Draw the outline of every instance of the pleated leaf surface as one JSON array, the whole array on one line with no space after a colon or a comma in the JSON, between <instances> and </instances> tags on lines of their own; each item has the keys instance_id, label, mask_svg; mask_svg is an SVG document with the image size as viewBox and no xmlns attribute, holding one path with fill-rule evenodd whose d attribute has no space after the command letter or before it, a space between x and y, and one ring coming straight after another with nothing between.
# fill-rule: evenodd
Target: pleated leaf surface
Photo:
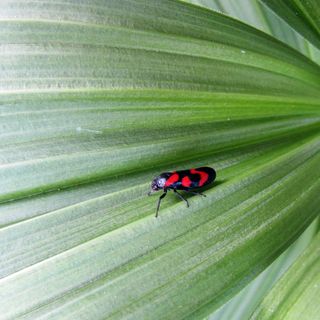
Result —
<instances>
[{"instance_id":1,"label":"pleated leaf surface","mask_svg":"<svg viewBox=\"0 0 320 320\"><path fill-rule=\"evenodd\" d=\"M320 68L298 52L255 29L220 14L175 1L101 1L67 1L62 2L40 1L5 1L0 3L0 135L0 202L0 305L2 319L47 319L162 319L203 318L236 293L275 259L303 232L319 213L320 114L319 110ZM157 196L147 197L151 180L163 171L191 168L205 165L214 167L217 172L216 182L204 191L207 197L189 196L190 208L170 194L162 202L159 219L154 218Z\"/></svg>"}]
</instances>

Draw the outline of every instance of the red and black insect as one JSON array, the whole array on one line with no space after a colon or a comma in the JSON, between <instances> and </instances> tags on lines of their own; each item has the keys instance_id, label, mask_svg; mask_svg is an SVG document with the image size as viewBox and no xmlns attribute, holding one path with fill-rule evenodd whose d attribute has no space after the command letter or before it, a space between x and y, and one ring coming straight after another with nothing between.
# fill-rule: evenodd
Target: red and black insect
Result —
<instances>
[{"instance_id":1,"label":"red and black insect","mask_svg":"<svg viewBox=\"0 0 320 320\"><path fill-rule=\"evenodd\" d=\"M193 190L207 185L211 183L215 180L216 174L215 169L208 167L201 167L199 168L192 169L170 172L166 172L161 174L152 181L151 186L151 191L147 194L150 195L154 192L161 190L165 191L159 198L156 211L156 217L158 216L158 212L160 207L161 200L166 196L168 190L173 190L176 195L182 200L186 202L188 208L190 203L176 190L182 190L194 194L205 196L207 196L199 192Z\"/></svg>"}]
</instances>

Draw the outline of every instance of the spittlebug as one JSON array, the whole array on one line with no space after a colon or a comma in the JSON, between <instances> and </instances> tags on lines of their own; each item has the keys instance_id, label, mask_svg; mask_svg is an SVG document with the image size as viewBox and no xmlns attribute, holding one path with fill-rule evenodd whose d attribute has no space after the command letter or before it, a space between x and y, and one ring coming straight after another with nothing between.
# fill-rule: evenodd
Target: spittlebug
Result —
<instances>
[{"instance_id":1,"label":"spittlebug","mask_svg":"<svg viewBox=\"0 0 320 320\"><path fill-rule=\"evenodd\" d=\"M182 200L186 202L188 208L190 203L176 190L182 190L194 194L205 196L205 195L199 192L194 191L194 189L198 189L211 183L215 180L216 174L215 169L208 167L202 167L198 168L171 172L166 172L161 174L152 181L151 186L151 191L147 194L150 195L154 192L161 190L165 191L159 198L156 211L156 218L158 215L161 201L166 195L168 190L173 190L176 195Z\"/></svg>"}]
</instances>

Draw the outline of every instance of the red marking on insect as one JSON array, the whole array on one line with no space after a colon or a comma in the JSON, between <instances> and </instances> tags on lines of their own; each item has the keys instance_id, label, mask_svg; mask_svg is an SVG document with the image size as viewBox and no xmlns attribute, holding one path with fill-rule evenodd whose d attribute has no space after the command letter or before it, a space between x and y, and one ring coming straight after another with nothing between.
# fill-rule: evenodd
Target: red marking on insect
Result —
<instances>
[{"instance_id":1,"label":"red marking on insect","mask_svg":"<svg viewBox=\"0 0 320 320\"><path fill-rule=\"evenodd\" d=\"M150 190L149 195L153 192L163 190L164 192L159 198L156 213L157 218L161 201L166 195L168 190L173 190L176 195L181 199L185 201L189 208L189 202L176 190L182 190L191 193L206 196L202 193L193 191L193 190L207 185L213 182L216 177L216 173L214 169L209 167L201 167L199 168L192 169L170 172L166 172L161 174L152 181L151 186L151 192Z\"/></svg>"},{"instance_id":2,"label":"red marking on insect","mask_svg":"<svg viewBox=\"0 0 320 320\"><path fill-rule=\"evenodd\" d=\"M179 175L177 173L173 172L173 173L166 181L164 187L167 188L169 187L179 180Z\"/></svg>"},{"instance_id":3,"label":"red marking on insect","mask_svg":"<svg viewBox=\"0 0 320 320\"><path fill-rule=\"evenodd\" d=\"M200 176L199 187L202 187L206 182L208 180L209 174L203 171L197 171L197 169L192 169L190 170L191 174L199 174Z\"/></svg>"},{"instance_id":4,"label":"red marking on insect","mask_svg":"<svg viewBox=\"0 0 320 320\"><path fill-rule=\"evenodd\" d=\"M182 186L186 187L190 187L192 183L192 182L188 176L186 176L182 178Z\"/></svg>"}]
</instances>

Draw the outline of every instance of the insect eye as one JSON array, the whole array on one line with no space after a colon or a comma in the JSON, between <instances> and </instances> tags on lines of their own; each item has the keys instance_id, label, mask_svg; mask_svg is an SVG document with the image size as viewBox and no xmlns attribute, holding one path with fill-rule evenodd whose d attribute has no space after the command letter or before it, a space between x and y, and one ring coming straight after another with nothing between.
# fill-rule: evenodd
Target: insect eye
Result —
<instances>
[{"instance_id":1,"label":"insect eye","mask_svg":"<svg viewBox=\"0 0 320 320\"><path fill-rule=\"evenodd\" d=\"M165 185L166 181L166 179L165 178L161 178L157 180L157 184L159 188L160 186L161 188Z\"/></svg>"}]
</instances>

